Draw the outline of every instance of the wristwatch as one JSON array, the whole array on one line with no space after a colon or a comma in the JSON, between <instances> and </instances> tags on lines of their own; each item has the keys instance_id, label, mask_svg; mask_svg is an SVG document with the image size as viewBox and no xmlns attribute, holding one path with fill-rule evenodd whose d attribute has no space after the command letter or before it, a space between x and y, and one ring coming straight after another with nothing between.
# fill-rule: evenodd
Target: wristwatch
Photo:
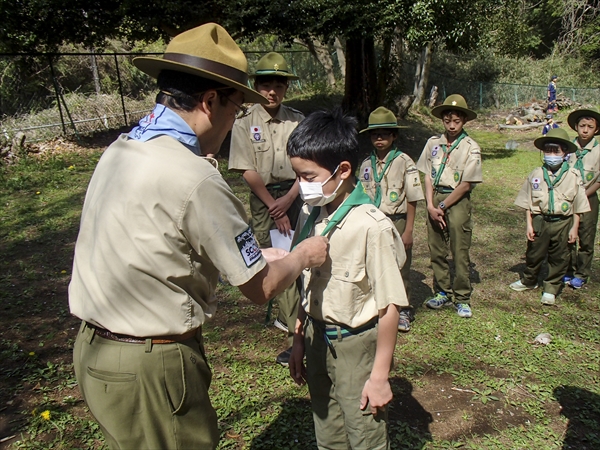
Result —
<instances>
[{"instance_id":1,"label":"wristwatch","mask_svg":"<svg viewBox=\"0 0 600 450\"><path fill-rule=\"evenodd\" d=\"M438 204L438 208L442 210L443 212L446 208L446 206L444 202L442 201Z\"/></svg>"}]
</instances>

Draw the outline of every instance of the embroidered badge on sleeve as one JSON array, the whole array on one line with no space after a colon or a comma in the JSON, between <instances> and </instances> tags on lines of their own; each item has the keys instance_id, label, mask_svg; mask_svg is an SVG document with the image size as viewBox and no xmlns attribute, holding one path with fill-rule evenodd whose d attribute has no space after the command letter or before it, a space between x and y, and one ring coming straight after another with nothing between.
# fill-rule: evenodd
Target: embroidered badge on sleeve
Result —
<instances>
[{"instance_id":1,"label":"embroidered badge on sleeve","mask_svg":"<svg viewBox=\"0 0 600 450\"><path fill-rule=\"evenodd\" d=\"M262 255L257 242L253 233L249 226L244 232L239 235L235 237L235 241L247 267L250 267L260 259Z\"/></svg>"}]
</instances>

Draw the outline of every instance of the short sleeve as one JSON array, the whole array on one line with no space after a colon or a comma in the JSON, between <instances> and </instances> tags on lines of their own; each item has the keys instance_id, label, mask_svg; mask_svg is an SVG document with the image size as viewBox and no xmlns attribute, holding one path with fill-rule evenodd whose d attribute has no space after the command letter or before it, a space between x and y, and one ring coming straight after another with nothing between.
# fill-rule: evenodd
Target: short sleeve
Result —
<instances>
[{"instance_id":1,"label":"short sleeve","mask_svg":"<svg viewBox=\"0 0 600 450\"><path fill-rule=\"evenodd\" d=\"M530 190L531 186L530 179L529 175L524 182L521 189L518 194L516 198L514 203L515 205L525 209L530 209L531 203L531 192Z\"/></svg>"},{"instance_id":2,"label":"short sleeve","mask_svg":"<svg viewBox=\"0 0 600 450\"><path fill-rule=\"evenodd\" d=\"M461 181L473 183L479 183L483 181L482 174L481 154L481 150L479 146L476 142L471 140L469 151L462 176Z\"/></svg>"},{"instance_id":3,"label":"short sleeve","mask_svg":"<svg viewBox=\"0 0 600 450\"><path fill-rule=\"evenodd\" d=\"M229 170L236 170L240 171L251 170L258 171L254 150L249 135L249 128L247 131L246 128L247 120L242 119L236 121L232 129L229 160Z\"/></svg>"}]
</instances>

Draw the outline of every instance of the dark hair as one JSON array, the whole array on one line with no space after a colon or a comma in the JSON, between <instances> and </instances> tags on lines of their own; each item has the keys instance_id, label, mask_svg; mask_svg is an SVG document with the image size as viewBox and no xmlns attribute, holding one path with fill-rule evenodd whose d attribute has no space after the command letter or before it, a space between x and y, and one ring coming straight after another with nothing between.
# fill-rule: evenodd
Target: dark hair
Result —
<instances>
[{"instance_id":1,"label":"dark hair","mask_svg":"<svg viewBox=\"0 0 600 450\"><path fill-rule=\"evenodd\" d=\"M170 70L162 70L159 74L157 80L158 87L160 90L156 97L156 103L162 104L174 110L192 111L202 99L202 95L209 89L215 89L219 90L219 97L223 105L227 102L226 97L234 93L236 89L227 86L219 82L211 80L187 73Z\"/></svg>"},{"instance_id":2,"label":"dark hair","mask_svg":"<svg viewBox=\"0 0 600 450\"><path fill-rule=\"evenodd\" d=\"M259 75L255 76L254 84L255 86L260 83L280 82L286 84L287 86L288 82L288 81L287 77L278 75Z\"/></svg>"},{"instance_id":3,"label":"dark hair","mask_svg":"<svg viewBox=\"0 0 600 450\"><path fill-rule=\"evenodd\" d=\"M454 114L463 119L463 121L466 121L467 117L466 113L462 111L453 109L447 109L441 112L441 117L442 119Z\"/></svg>"},{"instance_id":4,"label":"dark hair","mask_svg":"<svg viewBox=\"0 0 600 450\"><path fill-rule=\"evenodd\" d=\"M596 123L596 127L597 129L600 125L596 119L595 117L589 116L579 116L576 121L576 125L579 125L579 122L584 119L590 120L594 120Z\"/></svg>"},{"instance_id":5,"label":"dark hair","mask_svg":"<svg viewBox=\"0 0 600 450\"><path fill-rule=\"evenodd\" d=\"M352 172L356 171L358 164L358 157L359 147L356 128L357 124L356 118L346 114L339 107L332 110L324 110L315 112L306 117L295 129L288 138L287 151L289 157L297 157L314 162L332 173L341 162L347 161L351 164Z\"/></svg>"}]
</instances>

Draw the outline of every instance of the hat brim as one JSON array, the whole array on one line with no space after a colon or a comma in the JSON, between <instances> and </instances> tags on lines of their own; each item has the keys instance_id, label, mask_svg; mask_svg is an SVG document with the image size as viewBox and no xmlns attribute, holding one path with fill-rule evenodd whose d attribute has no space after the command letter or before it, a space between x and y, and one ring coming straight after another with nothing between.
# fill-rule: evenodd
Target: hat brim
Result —
<instances>
[{"instance_id":1,"label":"hat brim","mask_svg":"<svg viewBox=\"0 0 600 450\"><path fill-rule=\"evenodd\" d=\"M133 63L138 69L156 79L162 70L171 70L181 72L216 81L240 91L244 94L244 103L252 103L269 104L268 99L247 86L220 75L208 71L184 64L155 57L138 57L133 59Z\"/></svg>"},{"instance_id":2,"label":"hat brim","mask_svg":"<svg viewBox=\"0 0 600 450\"><path fill-rule=\"evenodd\" d=\"M577 150L577 146L571 141L556 137L543 136L538 138L534 140L534 146L539 149L543 151L545 147L545 144L550 143L558 143L563 144L567 146L567 153L572 153Z\"/></svg>"},{"instance_id":3,"label":"hat brim","mask_svg":"<svg viewBox=\"0 0 600 450\"><path fill-rule=\"evenodd\" d=\"M597 128L595 135L600 135L600 115L597 111L586 109L579 109L571 112L567 118L567 122L572 129L576 131L576 127L578 122L581 117L592 117L596 120Z\"/></svg>"},{"instance_id":4,"label":"hat brim","mask_svg":"<svg viewBox=\"0 0 600 450\"><path fill-rule=\"evenodd\" d=\"M264 70L266 71L261 71L261 73L255 73L250 75L251 78L254 78L264 76L277 76L284 77L291 81L298 80L299 78L298 76L288 73L290 72L285 72L273 70Z\"/></svg>"},{"instance_id":5,"label":"hat brim","mask_svg":"<svg viewBox=\"0 0 600 450\"><path fill-rule=\"evenodd\" d=\"M442 114L446 111L454 110L462 112L466 115L466 121L470 121L477 118L477 114L473 111L469 109L458 106L452 105L439 105L431 109L432 115L437 118L442 119Z\"/></svg>"},{"instance_id":6,"label":"hat brim","mask_svg":"<svg viewBox=\"0 0 600 450\"><path fill-rule=\"evenodd\" d=\"M398 125L392 126L394 125L378 124L373 124L375 125L371 125L364 129L359 131L359 133L361 133L372 130L377 129L405 129L409 127L405 126L402 126Z\"/></svg>"}]
</instances>

